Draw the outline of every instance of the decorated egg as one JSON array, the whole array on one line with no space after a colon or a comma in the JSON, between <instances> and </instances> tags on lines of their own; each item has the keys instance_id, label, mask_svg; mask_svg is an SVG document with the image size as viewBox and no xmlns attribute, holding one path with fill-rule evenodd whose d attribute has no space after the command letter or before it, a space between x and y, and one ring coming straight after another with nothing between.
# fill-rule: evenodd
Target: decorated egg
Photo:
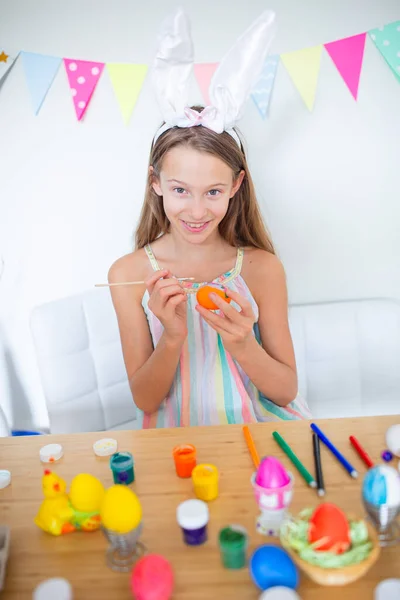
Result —
<instances>
[{"instance_id":1,"label":"decorated egg","mask_svg":"<svg viewBox=\"0 0 400 600\"><path fill-rule=\"evenodd\" d=\"M299 582L299 577L297 568L288 553L280 547L273 545L263 545L254 552L250 560L249 565L250 574L253 581L257 587L263 590L276 586L282 586L287 588L296 589Z\"/></svg>"},{"instance_id":2,"label":"decorated egg","mask_svg":"<svg viewBox=\"0 0 400 600\"><path fill-rule=\"evenodd\" d=\"M219 307L214 303L210 297L211 292L219 296L225 301L229 303L232 301L226 294L222 287L214 284L209 285L205 285L199 288L197 292L196 297L198 304L203 307L210 310L218 310Z\"/></svg>"},{"instance_id":3,"label":"decorated egg","mask_svg":"<svg viewBox=\"0 0 400 600\"><path fill-rule=\"evenodd\" d=\"M102 524L105 528L120 534L125 534L136 528L140 524L142 517L142 512L141 505L135 493L129 488L123 485L115 485L106 490L100 511Z\"/></svg>"},{"instance_id":4,"label":"decorated egg","mask_svg":"<svg viewBox=\"0 0 400 600\"><path fill-rule=\"evenodd\" d=\"M285 468L279 460L271 456L267 456L261 461L256 474L255 483L261 487L271 489L276 489L284 487L290 483L290 477Z\"/></svg>"},{"instance_id":5,"label":"decorated egg","mask_svg":"<svg viewBox=\"0 0 400 600\"><path fill-rule=\"evenodd\" d=\"M138 600L169 600L172 596L174 581L173 569L167 559L160 555L153 554L149 554L140 559L136 564L133 569L131 577L131 586L134 597Z\"/></svg>"},{"instance_id":6,"label":"decorated egg","mask_svg":"<svg viewBox=\"0 0 400 600\"><path fill-rule=\"evenodd\" d=\"M390 507L396 507L400 506L400 478L396 469L387 465L378 465L368 470L364 477L362 491L364 501L376 506L387 505Z\"/></svg>"},{"instance_id":7,"label":"decorated egg","mask_svg":"<svg viewBox=\"0 0 400 600\"><path fill-rule=\"evenodd\" d=\"M386 435L386 444L388 448L392 453L398 457L400 457L400 424L395 424L388 428Z\"/></svg>"},{"instance_id":8,"label":"decorated egg","mask_svg":"<svg viewBox=\"0 0 400 600\"><path fill-rule=\"evenodd\" d=\"M346 551L350 546L351 541L350 536L350 528L345 514L335 504L329 503L322 503L316 508L309 521L308 541L313 545L315 550L320 551L329 551L335 554L340 554Z\"/></svg>"}]
</instances>

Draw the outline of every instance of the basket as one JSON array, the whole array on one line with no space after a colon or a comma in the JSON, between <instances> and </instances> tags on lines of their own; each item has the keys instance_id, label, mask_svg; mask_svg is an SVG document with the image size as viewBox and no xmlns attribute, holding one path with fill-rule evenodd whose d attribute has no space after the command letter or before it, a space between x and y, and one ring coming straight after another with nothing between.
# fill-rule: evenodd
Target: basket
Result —
<instances>
[{"instance_id":1,"label":"basket","mask_svg":"<svg viewBox=\"0 0 400 600\"><path fill-rule=\"evenodd\" d=\"M376 562L380 554L380 549L378 535L376 531L370 523L365 522L368 530L369 538L373 544L373 548L367 558L360 563L339 568L323 568L307 562L301 558L296 551L291 548L283 536L281 536L281 541L282 545L289 554L295 563L311 580L320 585L327 586L343 586L356 581L365 575L368 571ZM347 515L348 520L360 520L351 515Z\"/></svg>"}]
</instances>

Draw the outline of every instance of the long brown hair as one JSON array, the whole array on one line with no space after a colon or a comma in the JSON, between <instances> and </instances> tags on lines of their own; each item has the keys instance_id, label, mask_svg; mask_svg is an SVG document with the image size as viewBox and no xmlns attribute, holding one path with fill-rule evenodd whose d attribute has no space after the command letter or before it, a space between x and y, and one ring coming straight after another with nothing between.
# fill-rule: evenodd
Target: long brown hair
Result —
<instances>
[{"instance_id":1,"label":"long brown hair","mask_svg":"<svg viewBox=\"0 0 400 600\"><path fill-rule=\"evenodd\" d=\"M153 177L159 177L164 157L173 148L180 145L213 155L224 161L231 169L236 179L242 170L246 173L238 191L230 201L226 215L219 225L219 233L232 247L252 247L262 249L274 254L274 247L263 220L242 144L240 149L235 140L226 132L218 134L203 126L196 126L188 128L172 128L163 133L152 146L150 154L149 166L153 166L153 175L148 174L144 202L135 238L136 249L140 249L156 240L161 235L168 232L170 225L164 210L162 199L155 192L152 186ZM203 107L194 106L194 110L201 111Z\"/></svg>"}]
</instances>

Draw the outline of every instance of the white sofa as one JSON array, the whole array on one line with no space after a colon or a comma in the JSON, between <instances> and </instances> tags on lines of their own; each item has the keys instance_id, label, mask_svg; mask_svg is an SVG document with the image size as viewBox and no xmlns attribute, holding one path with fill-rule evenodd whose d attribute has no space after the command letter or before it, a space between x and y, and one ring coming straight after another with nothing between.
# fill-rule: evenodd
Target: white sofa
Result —
<instances>
[{"instance_id":1,"label":"white sofa","mask_svg":"<svg viewBox=\"0 0 400 600\"><path fill-rule=\"evenodd\" d=\"M400 303L392 300L376 299L301 305L291 305L290 310L290 325L295 347L301 393L306 396L314 417L334 417L400 413ZM43 305L34 309L31 319L31 327L37 354L39 368L49 414L51 431L55 433L135 428L135 410L124 367L116 318L108 289L96 290Z\"/></svg>"}]
</instances>

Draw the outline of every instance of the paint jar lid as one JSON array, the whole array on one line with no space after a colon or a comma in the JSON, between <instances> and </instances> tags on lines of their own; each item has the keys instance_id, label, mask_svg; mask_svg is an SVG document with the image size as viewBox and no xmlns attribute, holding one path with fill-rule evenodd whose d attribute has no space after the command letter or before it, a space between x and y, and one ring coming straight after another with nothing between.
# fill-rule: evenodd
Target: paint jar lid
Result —
<instances>
[{"instance_id":1,"label":"paint jar lid","mask_svg":"<svg viewBox=\"0 0 400 600\"><path fill-rule=\"evenodd\" d=\"M6 488L11 482L11 475L10 471L6 470L0 470L0 489Z\"/></svg>"},{"instance_id":2,"label":"paint jar lid","mask_svg":"<svg viewBox=\"0 0 400 600\"><path fill-rule=\"evenodd\" d=\"M44 581L35 588L33 595L33 600L73 600L73 595L72 588L70 584L66 579L60 578L53 578Z\"/></svg>"},{"instance_id":3,"label":"paint jar lid","mask_svg":"<svg viewBox=\"0 0 400 600\"><path fill-rule=\"evenodd\" d=\"M191 530L195 530L205 526L209 520L209 511L206 503L197 499L190 499L180 504L177 508L177 523L184 529Z\"/></svg>"},{"instance_id":4,"label":"paint jar lid","mask_svg":"<svg viewBox=\"0 0 400 600\"><path fill-rule=\"evenodd\" d=\"M97 441L93 444L93 448L94 452L97 456L109 456L117 452L118 445L116 440L112 438L104 438Z\"/></svg>"},{"instance_id":5,"label":"paint jar lid","mask_svg":"<svg viewBox=\"0 0 400 600\"><path fill-rule=\"evenodd\" d=\"M40 449L40 460L45 463L51 463L56 461L60 459L63 455L63 447L59 444L50 444L45 446Z\"/></svg>"}]
</instances>

